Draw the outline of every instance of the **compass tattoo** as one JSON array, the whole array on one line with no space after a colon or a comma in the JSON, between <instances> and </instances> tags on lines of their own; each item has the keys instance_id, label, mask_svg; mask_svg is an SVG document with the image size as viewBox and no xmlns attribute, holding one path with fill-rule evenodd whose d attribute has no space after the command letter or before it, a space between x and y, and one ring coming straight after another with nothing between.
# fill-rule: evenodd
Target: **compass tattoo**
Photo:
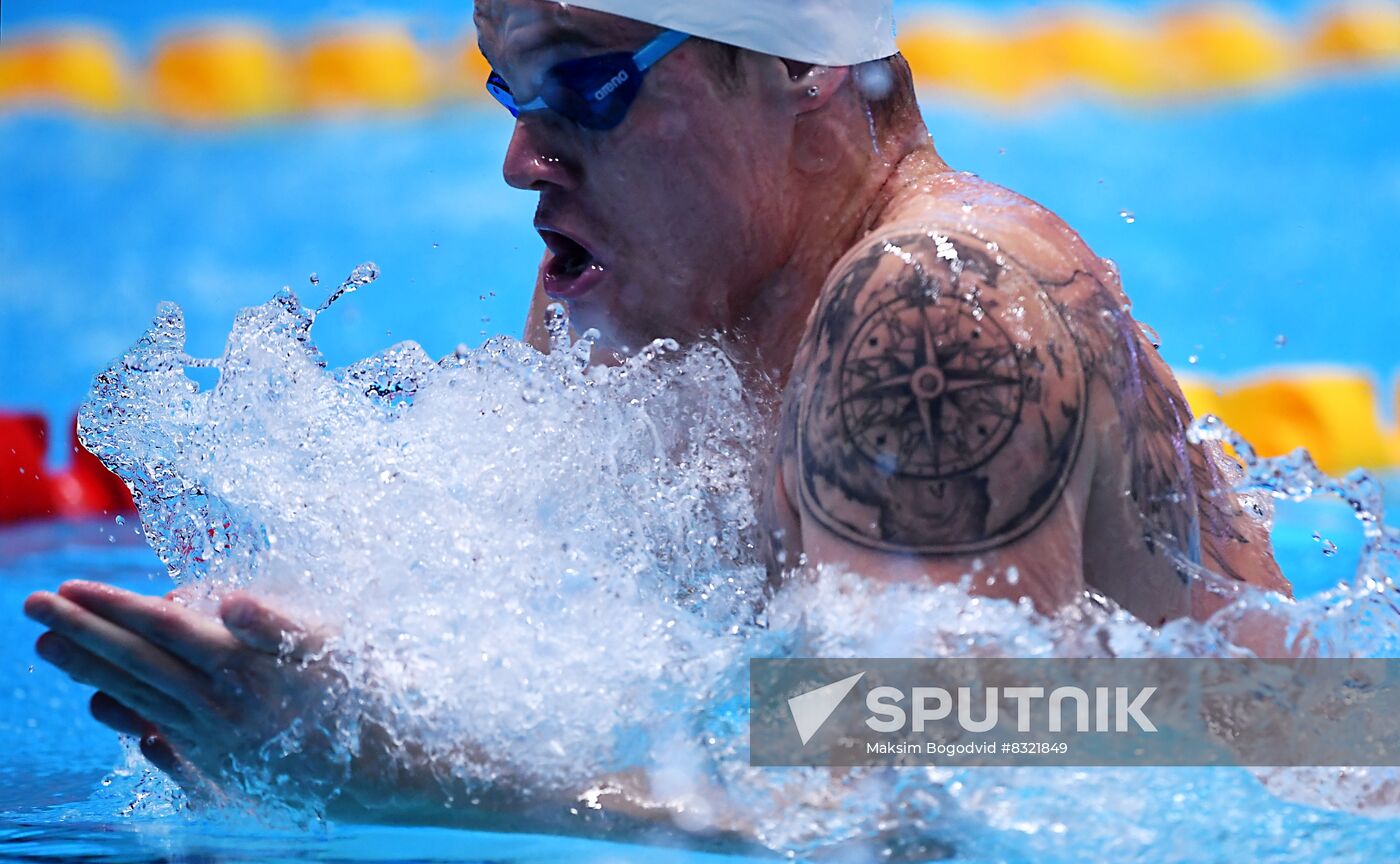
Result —
<instances>
[{"instance_id":1,"label":"compass tattoo","mask_svg":"<svg viewBox=\"0 0 1400 864\"><path fill-rule=\"evenodd\" d=\"M925 295L898 298L880 306L864 323L849 346L841 368L841 410L847 434L865 456L887 473L938 481L974 469L992 457L1011 435L1025 400L1024 379L1017 351L1003 329L992 319L975 320L976 309L959 298L939 304L938 298Z\"/></svg>"},{"instance_id":2,"label":"compass tattoo","mask_svg":"<svg viewBox=\"0 0 1400 864\"><path fill-rule=\"evenodd\" d=\"M969 554L1002 547L1033 531L1053 510L1068 483L1084 437L1087 391L1077 345L1060 313L1037 282L1021 268L1002 267L982 246L938 235L916 232L879 242L852 267L821 308L808 346L820 363L796 415L801 500L827 529L848 541L872 549L931 555Z\"/></svg>"}]
</instances>

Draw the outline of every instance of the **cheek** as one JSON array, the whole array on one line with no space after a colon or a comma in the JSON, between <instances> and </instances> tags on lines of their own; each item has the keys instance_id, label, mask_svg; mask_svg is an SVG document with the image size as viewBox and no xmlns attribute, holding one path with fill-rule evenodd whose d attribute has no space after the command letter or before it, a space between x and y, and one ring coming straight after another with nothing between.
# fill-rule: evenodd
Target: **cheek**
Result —
<instances>
[{"instance_id":1,"label":"cheek","mask_svg":"<svg viewBox=\"0 0 1400 864\"><path fill-rule=\"evenodd\" d=\"M670 110L662 113L657 119L654 126L655 138L660 145L668 149L680 147L692 137L692 124L689 112L682 110Z\"/></svg>"}]
</instances>

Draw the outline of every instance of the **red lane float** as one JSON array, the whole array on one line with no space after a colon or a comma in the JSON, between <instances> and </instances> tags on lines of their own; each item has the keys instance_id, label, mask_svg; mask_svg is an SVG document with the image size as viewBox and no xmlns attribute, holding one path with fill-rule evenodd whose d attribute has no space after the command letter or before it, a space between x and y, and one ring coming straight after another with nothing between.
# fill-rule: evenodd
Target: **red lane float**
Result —
<instances>
[{"instance_id":1,"label":"red lane float","mask_svg":"<svg viewBox=\"0 0 1400 864\"><path fill-rule=\"evenodd\" d=\"M109 471L101 462L77 442L76 421L71 425L70 441L75 453L70 467L62 471L49 471L45 465L49 434L47 421L41 415L0 412L0 525L35 519L65 518L130 513L135 509L125 483Z\"/></svg>"}]
</instances>

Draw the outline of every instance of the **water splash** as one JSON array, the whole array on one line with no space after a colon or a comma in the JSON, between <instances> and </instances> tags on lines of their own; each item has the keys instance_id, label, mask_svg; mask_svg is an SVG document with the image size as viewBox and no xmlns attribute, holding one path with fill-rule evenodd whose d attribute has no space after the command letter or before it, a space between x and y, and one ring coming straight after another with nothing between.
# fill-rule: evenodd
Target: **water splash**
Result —
<instances>
[{"instance_id":1,"label":"water splash","mask_svg":"<svg viewBox=\"0 0 1400 864\"><path fill-rule=\"evenodd\" d=\"M1266 458L1259 456L1251 444L1215 415L1206 415L1196 421L1188 432L1188 439L1194 443L1210 441L1229 445L1244 466L1245 476L1236 487L1238 491L1263 493L1278 499L1300 502L1323 496L1335 497L1350 508L1361 527L1365 544L1354 584L1358 585L1369 580L1389 580L1400 571L1400 531L1385 522L1384 490L1376 477L1368 471L1358 469L1341 478L1333 478L1320 469L1307 451L1301 448L1285 456ZM1335 554L1335 544L1327 541Z\"/></svg>"},{"instance_id":2,"label":"water splash","mask_svg":"<svg viewBox=\"0 0 1400 864\"><path fill-rule=\"evenodd\" d=\"M590 366L594 332L572 341L563 307L548 310L549 355L505 337L434 360L409 341L341 369L328 369L310 337L316 314L378 274L366 264L313 313L289 291L238 315L221 358L202 362L186 356L181 310L165 303L142 339L97 378L79 421L81 441L132 486L146 537L176 580L214 594L238 585L337 632L334 654L352 688L343 705L351 720L324 730L347 760L359 745L351 719L371 719L454 766L451 781L478 788L509 777L532 788L584 790L623 769L646 779L638 802L677 806L684 826L733 825L774 849L800 855L823 849L907 861L953 851L982 858L1163 860L1164 848L1182 860L1257 856L1287 840L1291 854L1338 859L1337 834L1392 849L1394 825L1287 803L1338 778L1283 774L1268 779L1273 795L1245 771L1120 769L759 770L747 766L747 659L753 656L1230 656L1248 652L1234 640L1241 617L1259 609L1282 618L1320 654L1395 656L1400 620L1393 581L1399 537L1384 524L1378 484L1363 474L1332 481L1303 456L1266 461L1211 417L1197 425L1193 438L1231 443L1246 465L1245 489L1293 499L1334 493L1350 503L1367 534L1361 569L1352 583L1299 603L1268 595L1249 596L1208 622L1176 621L1155 630L1098 596L1046 617L1029 605L976 597L969 585L889 585L836 570L799 567L771 598L759 550L754 484L770 434L728 360L716 347L659 340L616 367ZM308 731L290 725L255 764L238 766L236 785L263 807L287 796L276 767ZM184 371L200 363L218 368L217 384L202 390ZM463 740L500 757L488 764L458 754ZM1309 801L1335 808L1356 801L1340 792ZM331 785L302 794L334 795Z\"/></svg>"},{"instance_id":3,"label":"water splash","mask_svg":"<svg viewBox=\"0 0 1400 864\"><path fill-rule=\"evenodd\" d=\"M379 277L379 268L372 262L365 262L355 267L351 273L312 315L313 320L317 314L328 309L336 302L344 296L374 282ZM320 280L312 273L311 282L313 286L318 285Z\"/></svg>"}]
</instances>

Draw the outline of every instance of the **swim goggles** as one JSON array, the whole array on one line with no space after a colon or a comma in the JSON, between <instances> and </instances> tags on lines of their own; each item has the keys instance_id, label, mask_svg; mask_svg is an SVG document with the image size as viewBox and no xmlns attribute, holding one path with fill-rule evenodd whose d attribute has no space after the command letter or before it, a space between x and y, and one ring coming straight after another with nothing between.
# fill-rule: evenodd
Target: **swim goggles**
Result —
<instances>
[{"instance_id":1,"label":"swim goggles","mask_svg":"<svg viewBox=\"0 0 1400 864\"><path fill-rule=\"evenodd\" d=\"M585 129L604 131L617 127L623 120L638 96L646 71L690 37L685 33L668 30L634 54L617 53L567 60L554 65L545 74L539 98L525 104L518 104L504 78L493 70L485 84L488 92L517 118L521 113L549 108Z\"/></svg>"}]
</instances>

